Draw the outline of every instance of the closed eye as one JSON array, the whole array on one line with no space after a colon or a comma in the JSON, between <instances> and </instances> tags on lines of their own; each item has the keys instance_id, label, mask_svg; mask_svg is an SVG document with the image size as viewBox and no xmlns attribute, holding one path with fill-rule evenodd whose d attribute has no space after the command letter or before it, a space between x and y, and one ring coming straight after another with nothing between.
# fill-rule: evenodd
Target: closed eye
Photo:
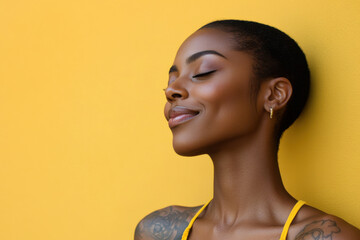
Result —
<instances>
[{"instance_id":1,"label":"closed eye","mask_svg":"<svg viewBox=\"0 0 360 240\"><path fill-rule=\"evenodd\" d=\"M197 74L191 77L194 78L199 78L204 76L209 75L217 71L218 70L214 70L210 71L202 73Z\"/></svg>"}]
</instances>

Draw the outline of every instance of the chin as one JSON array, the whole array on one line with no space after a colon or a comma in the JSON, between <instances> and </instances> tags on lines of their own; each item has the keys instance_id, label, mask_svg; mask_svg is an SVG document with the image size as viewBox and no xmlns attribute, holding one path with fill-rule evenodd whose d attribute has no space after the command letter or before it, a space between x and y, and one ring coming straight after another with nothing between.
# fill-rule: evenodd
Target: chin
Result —
<instances>
[{"instance_id":1,"label":"chin","mask_svg":"<svg viewBox=\"0 0 360 240\"><path fill-rule=\"evenodd\" d=\"M180 149L182 150L180 150L176 148L174 148L175 151L178 155L190 157L192 156L196 156L200 155L205 154L205 152L197 151L191 151Z\"/></svg>"},{"instance_id":2,"label":"chin","mask_svg":"<svg viewBox=\"0 0 360 240\"><path fill-rule=\"evenodd\" d=\"M178 154L182 156L195 156L199 155L206 154L206 150L202 147L193 142L193 143L189 141L184 142L176 141L174 138L173 143L173 145L174 151Z\"/></svg>"}]
</instances>

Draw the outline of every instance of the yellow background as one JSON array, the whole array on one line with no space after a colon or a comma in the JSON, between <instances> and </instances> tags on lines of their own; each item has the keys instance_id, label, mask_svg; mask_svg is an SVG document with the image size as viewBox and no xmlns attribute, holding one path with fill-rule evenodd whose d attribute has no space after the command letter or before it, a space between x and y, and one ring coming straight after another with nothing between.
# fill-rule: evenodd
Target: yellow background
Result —
<instances>
[{"instance_id":1,"label":"yellow background","mask_svg":"<svg viewBox=\"0 0 360 240\"><path fill-rule=\"evenodd\" d=\"M167 73L178 47L185 38L203 24L216 19L233 18L260 21L277 27L296 39L307 55L312 72L313 81L310 102L304 114L282 139L280 154L280 165L286 187L292 194L325 211L335 214L360 228L360 65L360 0L341 1L287 0L270 1L238 0L129 1L101 0L0 0L0 240L83 240L132 239L135 224L145 215L154 210L171 204L196 205L203 203L212 196L212 165L207 156L187 158L177 156L172 150L171 135L163 116L164 95L162 91L167 82Z\"/></svg>"}]
</instances>

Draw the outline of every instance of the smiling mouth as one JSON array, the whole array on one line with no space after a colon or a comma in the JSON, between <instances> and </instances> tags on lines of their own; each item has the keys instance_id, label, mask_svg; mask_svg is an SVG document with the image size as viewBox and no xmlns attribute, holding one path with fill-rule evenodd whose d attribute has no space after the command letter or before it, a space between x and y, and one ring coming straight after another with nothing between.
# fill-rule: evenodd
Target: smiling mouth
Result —
<instances>
[{"instance_id":1,"label":"smiling mouth","mask_svg":"<svg viewBox=\"0 0 360 240\"><path fill-rule=\"evenodd\" d=\"M195 117L199 114L199 111L196 111L188 109L184 107L178 107L178 106L170 110L168 123L170 128L174 128L174 127L186 122L187 122Z\"/></svg>"}]
</instances>

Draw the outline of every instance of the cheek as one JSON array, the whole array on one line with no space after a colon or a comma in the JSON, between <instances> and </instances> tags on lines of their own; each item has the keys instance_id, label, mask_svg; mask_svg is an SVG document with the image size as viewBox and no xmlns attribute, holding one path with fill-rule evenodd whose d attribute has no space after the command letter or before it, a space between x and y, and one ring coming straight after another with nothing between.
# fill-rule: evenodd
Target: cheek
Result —
<instances>
[{"instance_id":1,"label":"cheek","mask_svg":"<svg viewBox=\"0 0 360 240\"><path fill-rule=\"evenodd\" d=\"M207 126L210 129L214 129L212 132L216 135L226 135L230 132L234 134L241 134L241 133L251 129L255 122L256 114L255 105L251 102L250 93L250 87L248 83L244 81L240 83L233 78L232 81L226 82L220 82L211 86L205 86L201 90L201 98L205 107L205 111Z\"/></svg>"},{"instance_id":2,"label":"cheek","mask_svg":"<svg viewBox=\"0 0 360 240\"><path fill-rule=\"evenodd\" d=\"M194 95L196 95L205 106L205 110L221 117L229 111L233 114L240 112L244 110L249 109L250 105L250 88L246 81L236 81L235 79L231 79L226 81L222 81L220 79L212 84L205 85L200 87L194 91Z\"/></svg>"}]
</instances>

